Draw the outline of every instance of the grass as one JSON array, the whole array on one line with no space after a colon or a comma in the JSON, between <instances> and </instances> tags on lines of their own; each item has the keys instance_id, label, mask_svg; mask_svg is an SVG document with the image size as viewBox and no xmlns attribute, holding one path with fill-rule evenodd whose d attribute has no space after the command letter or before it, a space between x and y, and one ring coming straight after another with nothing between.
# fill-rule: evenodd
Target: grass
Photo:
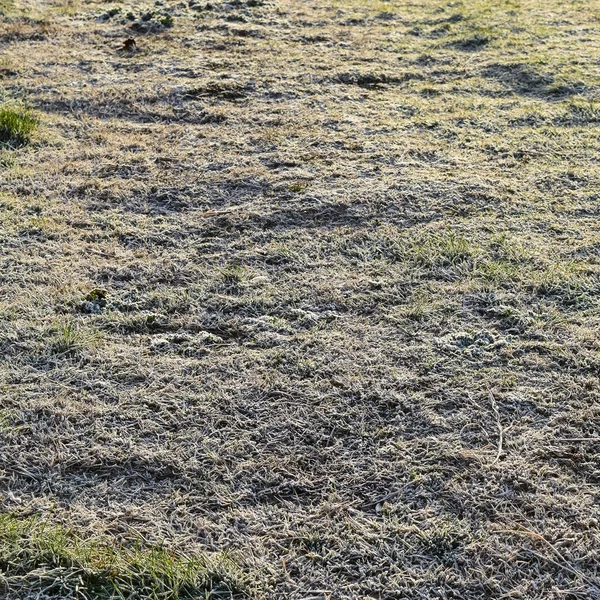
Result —
<instances>
[{"instance_id":1,"label":"grass","mask_svg":"<svg viewBox=\"0 0 600 600\"><path fill-rule=\"evenodd\" d=\"M0 144L7 146L16 147L22 146L28 144L38 125L38 121L31 111L20 108L2 107L0 110Z\"/></svg>"},{"instance_id":2,"label":"grass","mask_svg":"<svg viewBox=\"0 0 600 600\"><path fill-rule=\"evenodd\" d=\"M144 548L137 544L127 547L104 540L82 540L66 529L33 517L22 519L7 514L0 516L0 567L3 573L3 586L11 593L27 594L38 593L48 596L87 598L100 600L111 598L139 598L177 600L204 598L211 599L241 597L243 592L239 578L239 570L228 556L182 557L162 547Z\"/></svg>"},{"instance_id":3,"label":"grass","mask_svg":"<svg viewBox=\"0 0 600 600\"><path fill-rule=\"evenodd\" d=\"M598 598L598 510L600 326L599 140L598 1L475 0L468 2L388 0L285 0L146 4L66 1L16 4L0 18L2 108L8 111L0 149L0 429L3 534L0 538L0 568L8 598L111 597L137 598L246 596L255 600L380 598Z\"/></svg>"},{"instance_id":4,"label":"grass","mask_svg":"<svg viewBox=\"0 0 600 600\"><path fill-rule=\"evenodd\" d=\"M51 331L49 349L51 353L60 354L64 354L72 352L79 348L84 347L89 340L81 330L77 323L70 321L57 321Z\"/></svg>"},{"instance_id":5,"label":"grass","mask_svg":"<svg viewBox=\"0 0 600 600\"><path fill-rule=\"evenodd\" d=\"M0 1L0 16L7 15L8 15L13 11L14 11L15 6L13 1L11 0L4 0Z\"/></svg>"}]
</instances>

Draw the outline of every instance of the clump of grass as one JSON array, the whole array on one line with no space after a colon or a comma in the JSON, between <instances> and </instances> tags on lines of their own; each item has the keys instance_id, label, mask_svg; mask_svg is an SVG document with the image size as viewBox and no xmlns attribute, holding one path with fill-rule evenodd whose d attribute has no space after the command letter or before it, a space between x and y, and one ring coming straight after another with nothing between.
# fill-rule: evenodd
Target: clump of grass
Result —
<instances>
[{"instance_id":1,"label":"clump of grass","mask_svg":"<svg viewBox=\"0 0 600 600\"><path fill-rule=\"evenodd\" d=\"M303 191L307 188L307 182L298 181L293 183L288 187L290 191L295 193L299 193Z\"/></svg>"},{"instance_id":2,"label":"clump of grass","mask_svg":"<svg viewBox=\"0 0 600 600\"><path fill-rule=\"evenodd\" d=\"M233 291L237 290L242 285L246 278L246 270L241 266L233 265L222 269L219 274L220 283L220 287L225 290Z\"/></svg>"},{"instance_id":3,"label":"clump of grass","mask_svg":"<svg viewBox=\"0 0 600 600\"><path fill-rule=\"evenodd\" d=\"M97 334L88 330L83 330L77 322L68 320L57 320L48 331L47 345L47 352L52 355L65 355L72 356L85 349L90 349L97 346L99 339Z\"/></svg>"},{"instance_id":4,"label":"clump of grass","mask_svg":"<svg viewBox=\"0 0 600 600\"><path fill-rule=\"evenodd\" d=\"M12 423L12 415L8 409L0 409L0 432L4 433L6 432L10 432Z\"/></svg>"},{"instance_id":5,"label":"clump of grass","mask_svg":"<svg viewBox=\"0 0 600 600\"><path fill-rule=\"evenodd\" d=\"M472 258L476 253L476 249L473 245L467 238L460 234L450 230L438 232L431 235L422 240L416 241L412 246L411 253L417 263L421 264L428 267L446 267L458 264L466 261Z\"/></svg>"},{"instance_id":6,"label":"clump of grass","mask_svg":"<svg viewBox=\"0 0 600 600\"><path fill-rule=\"evenodd\" d=\"M0 109L0 144L15 147L23 146L29 143L34 132L39 124L38 120L29 110L21 108L4 107Z\"/></svg>"},{"instance_id":7,"label":"clump of grass","mask_svg":"<svg viewBox=\"0 0 600 600\"><path fill-rule=\"evenodd\" d=\"M600 122L600 105L592 100L585 100L573 99L567 104L565 114L557 118L558 123L564 123L583 124L596 123Z\"/></svg>"},{"instance_id":8,"label":"clump of grass","mask_svg":"<svg viewBox=\"0 0 600 600\"><path fill-rule=\"evenodd\" d=\"M442 557L460 549L461 544L464 533L458 522L448 519L443 519L438 521L433 522L431 528L425 529L418 532L417 537L423 550L428 554L433 556Z\"/></svg>"},{"instance_id":9,"label":"clump of grass","mask_svg":"<svg viewBox=\"0 0 600 600\"><path fill-rule=\"evenodd\" d=\"M488 34L484 32L479 32L468 38L461 39L454 42L451 45L461 50L467 51L471 51L480 49L486 46L491 42L493 38Z\"/></svg>"},{"instance_id":10,"label":"clump of grass","mask_svg":"<svg viewBox=\"0 0 600 600\"><path fill-rule=\"evenodd\" d=\"M437 308L434 297L430 294L423 290L418 290L413 296L407 304L400 309L400 315L410 320L417 322L422 322L430 318Z\"/></svg>"},{"instance_id":11,"label":"clump of grass","mask_svg":"<svg viewBox=\"0 0 600 600\"><path fill-rule=\"evenodd\" d=\"M0 568L4 585L21 592L43 590L45 598L61 598L70 597L102 599L115 598L160 598L164 600L235 598L241 596L244 585L240 569L227 555L186 557L161 547L142 548L138 543L129 548L103 540L83 541L69 530L34 517L20 519L10 514L0 515Z\"/></svg>"},{"instance_id":12,"label":"clump of grass","mask_svg":"<svg viewBox=\"0 0 600 600\"><path fill-rule=\"evenodd\" d=\"M72 350L81 344L82 340L82 334L74 323L68 322L57 324L54 333L52 346L52 350L57 353L63 353Z\"/></svg>"}]
</instances>

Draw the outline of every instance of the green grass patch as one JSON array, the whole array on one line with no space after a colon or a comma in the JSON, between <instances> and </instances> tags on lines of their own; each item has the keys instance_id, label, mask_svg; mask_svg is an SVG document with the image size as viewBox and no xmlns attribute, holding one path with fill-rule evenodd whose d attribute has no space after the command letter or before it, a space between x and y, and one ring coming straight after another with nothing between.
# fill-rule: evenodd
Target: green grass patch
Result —
<instances>
[{"instance_id":1,"label":"green grass patch","mask_svg":"<svg viewBox=\"0 0 600 600\"><path fill-rule=\"evenodd\" d=\"M37 128L39 123L38 119L28 109L5 107L0 109L0 144L15 147L23 146L29 143L33 134Z\"/></svg>"},{"instance_id":2,"label":"green grass patch","mask_svg":"<svg viewBox=\"0 0 600 600\"><path fill-rule=\"evenodd\" d=\"M186 557L161 547L123 546L102 541L84 541L65 528L32 517L23 519L6 514L0 516L0 571L5 588L22 593L44 590L44 598L80 598L100 600L111 598L138 598L167 600L237 598L246 597L241 570L227 555Z\"/></svg>"}]
</instances>

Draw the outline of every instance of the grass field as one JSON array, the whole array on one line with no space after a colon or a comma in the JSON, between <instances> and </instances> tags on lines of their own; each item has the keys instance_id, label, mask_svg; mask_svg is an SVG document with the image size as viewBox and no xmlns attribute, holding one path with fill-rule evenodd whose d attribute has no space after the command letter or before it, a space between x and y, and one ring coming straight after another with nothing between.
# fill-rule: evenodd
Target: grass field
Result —
<instances>
[{"instance_id":1,"label":"grass field","mask_svg":"<svg viewBox=\"0 0 600 600\"><path fill-rule=\"evenodd\" d=\"M3 0L0 4L0 580L1 598L337 600L366 599L600 599L600 186L600 0L284 0L120 2Z\"/></svg>"}]
</instances>

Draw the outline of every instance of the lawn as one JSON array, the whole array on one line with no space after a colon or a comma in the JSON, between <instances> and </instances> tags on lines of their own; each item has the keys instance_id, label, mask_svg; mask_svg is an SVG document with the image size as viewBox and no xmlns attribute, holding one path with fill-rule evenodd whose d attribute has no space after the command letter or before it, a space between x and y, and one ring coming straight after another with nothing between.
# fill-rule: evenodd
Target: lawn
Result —
<instances>
[{"instance_id":1,"label":"lawn","mask_svg":"<svg viewBox=\"0 0 600 600\"><path fill-rule=\"evenodd\" d=\"M9 600L58 599L218 600L600 599L600 0L231 0L189 1L2 0L0 15L0 596Z\"/></svg>"}]
</instances>

